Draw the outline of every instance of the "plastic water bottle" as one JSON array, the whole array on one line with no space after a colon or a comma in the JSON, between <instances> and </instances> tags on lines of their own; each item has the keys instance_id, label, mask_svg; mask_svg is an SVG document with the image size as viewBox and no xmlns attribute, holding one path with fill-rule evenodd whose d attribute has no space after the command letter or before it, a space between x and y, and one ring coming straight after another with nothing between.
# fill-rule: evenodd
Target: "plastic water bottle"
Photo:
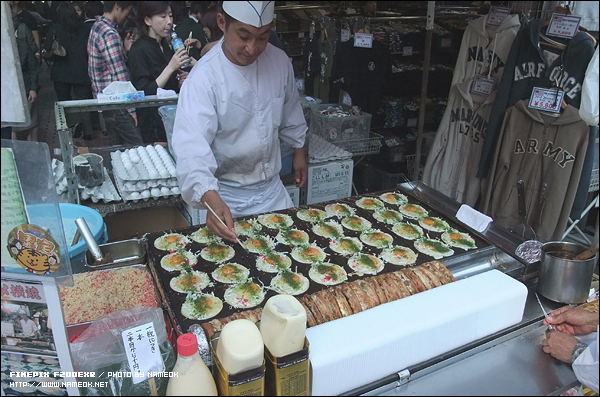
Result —
<instances>
[{"instance_id":1,"label":"plastic water bottle","mask_svg":"<svg viewBox=\"0 0 600 397\"><path fill-rule=\"evenodd\" d=\"M182 40L177 36L176 32L172 32L171 35L171 39L174 52L176 52L181 48L185 48L185 47ZM183 64L181 68L186 68L190 66L190 61L188 58L188 61L184 64Z\"/></svg>"}]
</instances>

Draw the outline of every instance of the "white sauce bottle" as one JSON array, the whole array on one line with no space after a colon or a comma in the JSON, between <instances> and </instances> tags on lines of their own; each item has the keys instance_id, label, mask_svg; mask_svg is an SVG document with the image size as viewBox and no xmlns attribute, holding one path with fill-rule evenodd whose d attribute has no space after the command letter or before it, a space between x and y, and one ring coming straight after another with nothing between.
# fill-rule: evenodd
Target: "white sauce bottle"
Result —
<instances>
[{"instance_id":1,"label":"white sauce bottle","mask_svg":"<svg viewBox=\"0 0 600 397\"><path fill-rule=\"evenodd\" d=\"M170 378L167 387L166 396L198 396L202 395L209 396L217 396L218 394L214 379L210 371L198 353L198 346L196 336L190 333L187 333L180 336L177 340L177 345L178 357L172 372L178 375Z\"/></svg>"},{"instance_id":2,"label":"white sauce bottle","mask_svg":"<svg viewBox=\"0 0 600 397\"><path fill-rule=\"evenodd\" d=\"M282 357L303 349L306 330L306 312L304 308L296 298L290 295L280 294L272 297L268 300L262 312L260 331L265 345L275 357Z\"/></svg>"}]
</instances>

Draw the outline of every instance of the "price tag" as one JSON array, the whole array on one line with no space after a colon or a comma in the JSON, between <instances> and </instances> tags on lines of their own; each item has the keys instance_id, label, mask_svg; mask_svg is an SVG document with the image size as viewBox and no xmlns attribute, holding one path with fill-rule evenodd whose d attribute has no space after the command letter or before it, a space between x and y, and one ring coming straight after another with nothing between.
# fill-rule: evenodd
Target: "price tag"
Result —
<instances>
[{"instance_id":1,"label":"price tag","mask_svg":"<svg viewBox=\"0 0 600 397\"><path fill-rule=\"evenodd\" d=\"M561 107L565 93L564 91L558 91L558 93L556 89L547 89L538 87L534 87L529 104L530 108L547 111L555 113L560 113Z\"/></svg>"},{"instance_id":2,"label":"price tag","mask_svg":"<svg viewBox=\"0 0 600 397\"><path fill-rule=\"evenodd\" d=\"M503 21L510 14L511 8L495 7L491 7L486 20L486 25L499 26Z\"/></svg>"},{"instance_id":3,"label":"price tag","mask_svg":"<svg viewBox=\"0 0 600 397\"><path fill-rule=\"evenodd\" d=\"M492 78L488 78L480 75L476 75L471 90L472 93L484 95L489 96L492 92L495 86L496 79Z\"/></svg>"},{"instance_id":4,"label":"price tag","mask_svg":"<svg viewBox=\"0 0 600 397\"><path fill-rule=\"evenodd\" d=\"M350 38L350 30L348 29L342 29L341 32L341 42L345 42L349 40Z\"/></svg>"},{"instance_id":5,"label":"price tag","mask_svg":"<svg viewBox=\"0 0 600 397\"><path fill-rule=\"evenodd\" d=\"M154 376L150 373L164 372L164 365L159 348L157 336L152 322L140 326L126 330L122 332L122 337L130 369L133 384L137 384Z\"/></svg>"},{"instance_id":6,"label":"price tag","mask_svg":"<svg viewBox=\"0 0 600 397\"><path fill-rule=\"evenodd\" d=\"M552 36L561 37L570 39L574 37L577 32L580 22L581 16L568 15L553 13L552 18L547 30L547 35Z\"/></svg>"},{"instance_id":7,"label":"price tag","mask_svg":"<svg viewBox=\"0 0 600 397\"><path fill-rule=\"evenodd\" d=\"M451 47L452 43L452 39L450 38L442 38L441 41L441 48L447 48Z\"/></svg>"},{"instance_id":8,"label":"price tag","mask_svg":"<svg viewBox=\"0 0 600 397\"><path fill-rule=\"evenodd\" d=\"M297 78L295 79L297 88L299 91L303 91L304 89L304 79L300 78Z\"/></svg>"},{"instance_id":9,"label":"price tag","mask_svg":"<svg viewBox=\"0 0 600 397\"><path fill-rule=\"evenodd\" d=\"M404 47L403 48L403 53L402 51L403 56L412 56L413 54L413 47L411 46L406 46Z\"/></svg>"},{"instance_id":10,"label":"price tag","mask_svg":"<svg viewBox=\"0 0 600 397\"><path fill-rule=\"evenodd\" d=\"M342 103L348 106L352 106L352 101L350 96L347 91L343 91L342 94Z\"/></svg>"},{"instance_id":11,"label":"price tag","mask_svg":"<svg viewBox=\"0 0 600 397\"><path fill-rule=\"evenodd\" d=\"M372 48L373 39L372 38L372 34L362 33L356 33L354 37L354 45L355 47L366 48Z\"/></svg>"}]
</instances>

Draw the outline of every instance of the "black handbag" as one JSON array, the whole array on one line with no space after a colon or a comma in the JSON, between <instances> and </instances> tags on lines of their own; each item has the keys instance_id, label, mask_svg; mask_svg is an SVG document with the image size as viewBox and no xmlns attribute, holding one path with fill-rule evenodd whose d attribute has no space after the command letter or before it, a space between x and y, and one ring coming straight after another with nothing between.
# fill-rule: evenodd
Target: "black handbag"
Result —
<instances>
[{"instance_id":1,"label":"black handbag","mask_svg":"<svg viewBox=\"0 0 600 397\"><path fill-rule=\"evenodd\" d=\"M47 60L51 59L56 56L57 57L64 57L67 55L66 50L59 42L56 36L56 34L53 29L52 34L52 39L47 38L44 44L44 47L42 51L42 58ZM49 47L48 43L52 43Z\"/></svg>"}]
</instances>

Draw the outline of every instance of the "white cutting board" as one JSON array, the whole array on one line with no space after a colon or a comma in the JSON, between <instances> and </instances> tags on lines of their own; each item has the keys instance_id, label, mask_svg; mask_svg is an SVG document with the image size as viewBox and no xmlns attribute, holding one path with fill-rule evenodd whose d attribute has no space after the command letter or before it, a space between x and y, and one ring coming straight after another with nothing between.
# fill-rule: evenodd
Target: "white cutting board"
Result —
<instances>
[{"instance_id":1,"label":"white cutting board","mask_svg":"<svg viewBox=\"0 0 600 397\"><path fill-rule=\"evenodd\" d=\"M361 313L309 328L306 335L310 343L310 357L313 373L312 395L337 395L372 382L496 332L521 322L528 292L525 285L497 270L492 270L436 288L431 290L379 306Z\"/></svg>"}]
</instances>

